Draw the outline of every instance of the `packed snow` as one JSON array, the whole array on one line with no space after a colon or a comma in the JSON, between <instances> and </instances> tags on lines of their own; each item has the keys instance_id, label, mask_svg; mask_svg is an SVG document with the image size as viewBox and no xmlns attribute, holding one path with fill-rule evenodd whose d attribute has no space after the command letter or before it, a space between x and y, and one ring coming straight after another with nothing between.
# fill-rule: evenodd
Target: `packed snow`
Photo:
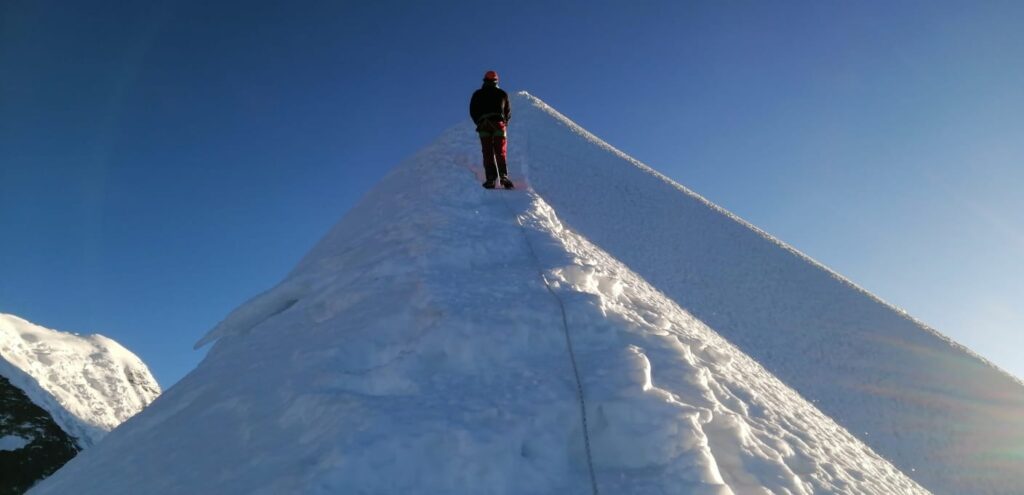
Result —
<instances>
[{"instance_id":1,"label":"packed snow","mask_svg":"<svg viewBox=\"0 0 1024 495\"><path fill-rule=\"evenodd\" d=\"M198 343L214 345L203 363L151 405L34 489L32 493L268 494L401 493L491 494L556 493L656 494L835 493L927 493L924 489L680 305L567 223L550 199L523 184L516 192L480 189L479 150L471 125L461 125L399 167L367 195L278 285L235 310ZM534 165L533 158L514 133L510 153L514 174ZM538 109L519 96L513 133L538 123L523 116ZM642 219L619 214L606 218L609 236ZM610 203L639 200L646 190L603 196ZM579 161L565 161L564 168L580 169ZM567 148L582 146L564 137Z\"/></svg>"},{"instance_id":2,"label":"packed snow","mask_svg":"<svg viewBox=\"0 0 1024 495\"><path fill-rule=\"evenodd\" d=\"M14 451L22 448L30 443L30 439L15 435L7 435L0 437L0 451Z\"/></svg>"},{"instance_id":3,"label":"packed snow","mask_svg":"<svg viewBox=\"0 0 1024 495\"><path fill-rule=\"evenodd\" d=\"M512 139L533 187L575 231L606 251L751 357L925 487L941 494L1024 494L1024 384L951 340L774 238L596 138L541 101L523 93L515 101L517 129Z\"/></svg>"},{"instance_id":4,"label":"packed snow","mask_svg":"<svg viewBox=\"0 0 1024 495\"><path fill-rule=\"evenodd\" d=\"M125 420L139 412L161 392L159 386L144 363L139 358L116 342L101 335L80 335L48 329L9 314L0 314L0 374L25 393L32 402L47 411L65 432L75 438L81 447L89 447Z\"/></svg>"}]
</instances>

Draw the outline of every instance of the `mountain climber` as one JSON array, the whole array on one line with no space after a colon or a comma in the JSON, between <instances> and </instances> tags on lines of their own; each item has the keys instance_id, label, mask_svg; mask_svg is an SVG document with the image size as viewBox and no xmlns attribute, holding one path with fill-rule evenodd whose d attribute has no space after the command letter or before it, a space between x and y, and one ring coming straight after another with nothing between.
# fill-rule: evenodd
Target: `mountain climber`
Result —
<instances>
[{"instance_id":1,"label":"mountain climber","mask_svg":"<svg viewBox=\"0 0 1024 495\"><path fill-rule=\"evenodd\" d=\"M470 115L476 126L476 130L480 137L481 142L486 181L482 184L484 188L494 189L496 178L504 188L511 189L515 185L508 179L506 159L507 148L506 137L506 127L511 115L511 109L507 93L498 87L498 75L494 70L485 72L482 87L474 92L470 104Z\"/></svg>"}]
</instances>

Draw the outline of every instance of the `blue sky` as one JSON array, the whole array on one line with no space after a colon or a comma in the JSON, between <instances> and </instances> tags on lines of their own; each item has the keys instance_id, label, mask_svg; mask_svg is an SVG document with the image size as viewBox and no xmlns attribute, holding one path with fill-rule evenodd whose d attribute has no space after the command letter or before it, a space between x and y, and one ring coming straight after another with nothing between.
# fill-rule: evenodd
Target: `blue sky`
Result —
<instances>
[{"instance_id":1,"label":"blue sky","mask_svg":"<svg viewBox=\"0 0 1024 495\"><path fill-rule=\"evenodd\" d=\"M0 4L0 309L49 327L112 336L144 358L164 387L176 382L203 357L190 346L237 304L278 282L308 249L388 170L464 117L469 95L486 69L499 70L505 89L530 91L600 137L752 222L1007 369L1024 377L1024 194L1024 62L1024 2L237 2L13 2ZM515 176L514 133L510 168Z\"/></svg>"}]
</instances>

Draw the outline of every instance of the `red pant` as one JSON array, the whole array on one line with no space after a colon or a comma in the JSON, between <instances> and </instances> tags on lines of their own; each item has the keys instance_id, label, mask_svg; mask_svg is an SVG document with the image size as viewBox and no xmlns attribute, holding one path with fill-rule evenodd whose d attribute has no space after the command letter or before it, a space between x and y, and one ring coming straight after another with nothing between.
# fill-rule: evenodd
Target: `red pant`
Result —
<instances>
[{"instance_id":1,"label":"red pant","mask_svg":"<svg viewBox=\"0 0 1024 495\"><path fill-rule=\"evenodd\" d=\"M507 166L506 162L507 146L506 138L503 136L480 136L481 142L483 158L483 164L487 181L491 181L495 180L499 177L507 177Z\"/></svg>"}]
</instances>

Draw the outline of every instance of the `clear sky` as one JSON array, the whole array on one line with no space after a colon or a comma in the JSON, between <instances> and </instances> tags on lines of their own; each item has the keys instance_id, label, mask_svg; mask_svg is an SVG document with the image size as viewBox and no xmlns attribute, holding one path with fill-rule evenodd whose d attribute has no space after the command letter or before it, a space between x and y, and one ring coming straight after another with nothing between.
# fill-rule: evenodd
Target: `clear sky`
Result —
<instances>
[{"instance_id":1,"label":"clear sky","mask_svg":"<svg viewBox=\"0 0 1024 495\"><path fill-rule=\"evenodd\" d=\"M486 69L498 70L506 90L528 90L600 137L773 234L1019 376L1024 376L1024 45L1024 1L727 2L368 2L74 2L15 0L0 3L0 309L49 327L111 336L141 356L166 388L202 359L192 344L239 303L278 282L309 248L387 171L465 117L468 99ZM510 146L512 176L516 175L514 132Z\"/></svg>"}]
</instances>

